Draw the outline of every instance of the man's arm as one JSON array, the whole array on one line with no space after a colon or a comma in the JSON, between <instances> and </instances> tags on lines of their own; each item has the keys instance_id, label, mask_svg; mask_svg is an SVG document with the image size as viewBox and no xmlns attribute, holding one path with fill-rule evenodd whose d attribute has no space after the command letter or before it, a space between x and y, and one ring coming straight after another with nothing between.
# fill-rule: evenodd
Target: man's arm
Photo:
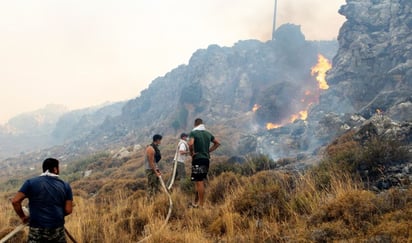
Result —
<instances>
[{"instance_id":1,"label":"man's arm","mask_svg":"<svg viewBox=\"0 0 412 243\"><path fill-rule=\"evenodd\" d=\"M191 136L188 142L188 143L190 154L192 157L194 154L194 145L193 147L194 143L194 138L192 137Z\"/></svg>"},{"instance_id":2,"label":"man's arm","mask_svg":"<svg viewBox=\"0 0 412 243\"><path fill-rule=\"evenodd\" d=\"M158 176L162 175L161 174L159 169L158 169L156 165L154 155L155 157L155 152L153 148L150 146L148 146L146 150L146 155L148 159L149 164L151 168L156 174Z\"/></svg>"},{"instance_id":3,"label":"man's arm","mask_svg":"<svg viewBox=\"0 0 412 243\"><path fill-rule=\"evenodd\" d=\"M215 138L212 140L213 145L211 145L213 146L209 148L209 153L212 152L217 149L220 145L219 141Z\"/></svg>"},{"instance_id":4,"label":"man's arm","mask_svg":"<svg viewBox=\"0 0 412 243\"><path fill-rule=\"evenodd\" d=\"M71 200L66 200L65 203L65 209L64 207L65 216L70 215L72 212L73 205L73 201Z\"/></svg>"},{"instance_id":5,"label":"man's arm","mask_svg":"<svg viewBox=\"0 0 412 243\"><path fill-rule=\"evenodd\" d=\"M187 149L188 145L187 147L184 143L181 143L179 148L179 152L182 156L183 155L189 154L188 147Z\"/></svg>"},{"instance_id":6,"label":"man's arm","mask_svg":"<svg viewBox=\"0 0 412 243\"><path fill-rule=\"evenodd\" d=\"M21 192L17 192L15 196L11 201L13 206L14 210L16 213L20 218L24 224L28 222L29 218L29 216L25 215L25 214L22 208L22 202L26 197L26 195L25 194Z\"/></svg>"}]
</instances>

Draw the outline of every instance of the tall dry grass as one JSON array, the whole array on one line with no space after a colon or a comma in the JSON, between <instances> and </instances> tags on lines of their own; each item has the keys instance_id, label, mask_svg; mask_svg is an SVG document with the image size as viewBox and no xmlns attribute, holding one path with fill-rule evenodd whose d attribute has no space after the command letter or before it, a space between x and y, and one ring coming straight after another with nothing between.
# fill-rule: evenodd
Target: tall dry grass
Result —
<instances>
[{"instance_id":1,"label":"tall dry grass","mask_svg":"<svg viewBox=\"0 0 412 243\"><path fill-rule=\"evenodd\" d=\"M381 194L375 194L362 188L350 175L338 170L330 170L327 181L320 171L309 171L304 174L290 174L270 170L258 172L250 176L245 176L232 172L224 172L207 182L207 203L204 209L192 209L187 207L193 196L193 192L176 187L172 193L173 209L170 219L162 230L169 207L169 200L165 193L160 193L152 203L146 202L146 194L144 190L128 187L128 182L113 179L106 188L93 196L82 194L74 196L75 206L72 215L66 217L66 228L78 242L105 242L109 243L138 242L144 238L148 242L262 242L331 242L336 241L353 242L389 240L385 242L410 242L412 238L412 190L391 190ZM7 200L11 193L0 195L0 230L15 227L19 222Z\"/></svg>"}]
</instances>

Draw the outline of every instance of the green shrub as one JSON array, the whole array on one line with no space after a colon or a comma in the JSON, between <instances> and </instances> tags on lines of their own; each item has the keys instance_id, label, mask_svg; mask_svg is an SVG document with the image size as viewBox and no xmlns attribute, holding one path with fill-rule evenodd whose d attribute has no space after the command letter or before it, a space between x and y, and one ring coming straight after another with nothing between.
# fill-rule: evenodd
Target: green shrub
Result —
<instances>
[{"instance_id":1,"label":"green shrub","mask_svg":"<svg viewBox=\"0 0 412 243\"><path fill-rule=\"evenodd\" d=\"M209 174L212 177L216 177L226 172L232 172L237 174L241 174L242 170L242 166L238 163L234 162L228 162L227 161L223 162L213 163L210 165Z\"/></svg>"},{"instance_id":2,"label":"green shrub","mask_svg":"<svg viewBox=\"0 0 412 243\"><path fill-rule=\"evenodd\" d=\"M357 161L356 166L358 170L367 171L368 173L366 174L364 179L368 179L373 180L380 178L384 172L385 168L393 164L402 163L406 161L410 158L410 155L405 147L402 147L399 142L382 137L375 136L366 142L364 146L358 161Z\"/></svg>"},{"instance_id":3,"label":"green shrub","mask_svg":"<svg viewBox=\"0 0 412 243\"><path fill-rule=\"evenodd\" d=\"M245 175L249 176L255 174L260 171L275 169L276 168L276 164L268 155L258 154L253 154L249 156L248 156L246 161L247 162L242 165L242 174Z\"/></svg>"}]
</instances>

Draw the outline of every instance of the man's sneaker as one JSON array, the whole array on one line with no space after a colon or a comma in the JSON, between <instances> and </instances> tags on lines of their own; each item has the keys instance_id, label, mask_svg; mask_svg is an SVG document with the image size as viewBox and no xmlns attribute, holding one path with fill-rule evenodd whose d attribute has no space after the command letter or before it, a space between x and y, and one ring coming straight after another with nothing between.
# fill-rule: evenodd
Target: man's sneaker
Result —
<instances>
[{"instance_id":1,"label":"man's sneaker","mask_svg":"<svg viewBox=\"0 0 412 243\"><path fill-rule=\"evenodd\" d=\"M194 204L190 202L188 206L190 208L199 208L199 206L200 205Z\"/></svg>"}]
</instances>

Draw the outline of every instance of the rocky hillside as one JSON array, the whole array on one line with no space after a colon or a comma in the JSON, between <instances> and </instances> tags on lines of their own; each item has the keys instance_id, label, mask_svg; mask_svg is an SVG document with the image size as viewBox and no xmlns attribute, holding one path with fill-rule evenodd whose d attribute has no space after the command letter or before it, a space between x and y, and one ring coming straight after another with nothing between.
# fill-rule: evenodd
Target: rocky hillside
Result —
<instances>
[{"instance_id":1,"label":"rocky hillside","mask_svg":"<svg viewBox=\"0 0 412 243\"><path fill-rule=\"evenodd\" d=\"M328 76L328 81L333 87L323 95L324 102L329 104L328 108L322 106L322 110L338 113L359 113L367 119L379 110L398 120L412 119L412 105L411 101L412 77L412 2L401 0L384 0L378 1L350 0L338 11L348 19L340 30L338 39L339 43L339 51L333 60L334 66Z\"/></svg>"},{"instance_id":2,"label":"rocky hillside","mask_svg":"<svg viewBox=\"0 0 412 243\"><path fill-rule=\"evenodd\" d=\"M39 150L53 145L53 140L50 135L50 131L54 129L56 123L61 115L69 111L66 107L59 105L48 105L41 109L31 112L24 113L10 119L4 126L0 126L0 158L8 156L15 156L21 153Z\"/></svg>"},{"instance_id":3,"label":"rocky hillside","mask_svg":"<svg viewBox=\"0 0 412 243\"><path fill-rule=\"evenodd\" d=\"M88 140L100 143L111 140L119 142L121 136L130 144L148 140L153 133L174 134L191 129L193 119L200 116L217 132L223 135L227 154L241 155L252 152L268 154L274 159L289 157L303 160L316 154L319 148L345 132L359 127L375 114L383 114L395 122L411 121L412 115L412 63L412 35L410 30L412 21L411 1L395 0L367 1L347 0L347 3L338 11L348 19L341 28L338 39L339 47L326 77L328 88L321 90L311 70L320 60L319 54L323 54L327 59L333 60L330 53L332 43L318 43L306 41L298 26L292 25L281 26L276 32L275 40L264 43L252 40L239 42L231 48L224 48L213 45L205 50L198 50L191 58L189 64L178 67L164 76L153 81L149 88L138 97L125 105L121 116L102 125Z\"/></svg>"},{"instance_id":4,"label":"rocky hillside","mask_svg":"<svg viewBox=\"0 0 412 243\"><path fill-rule=\"evenodd\" d=\"M172 136L191 129L194 118L202 117L208 126L212 126L219 132L227 131L233 136L229 139L225 139L225 145L234 153L239 153L239 142L245 136L261 131L266 131L267 123L283 123L293 114L307 107L309 103L317 100L319 93L318 84L310 69L318 62L319 53L330 61L337 50L336 41L311 42L305 40L299 26L288 24L280 27L277 31L275 40L263 43L255 40L240 41L232 47L221 47L213 44L206 49L201 49L195 52L187 65L181 65L165 75L154 80L146 90L142 91L140 96L124 105L121 116L107 121L94 131L83 141L93 145L116 143L120 142L127 144L146 142L155 133ZM312 93L305 103L301 101L306 92Z\"/></svg>"},{"instance_id":5,"label":"rocky hillside","mask_svg":"<svg viewBox=\"0 0 412 243\"><path fill-rule=\"evenodd\" d=\"M95 127L99 126L108 117L120 115L121 109L125 102L117 102L115 103L107 103L97 106L70 111L65 106L59 105L48 105L41 109L31 112L24 113L10 119L4 126L0 126L0 159L8 157L14 157L62 144L72 142L82 137Z\"/></svg>"},{"instance_id":6,"label":"rocky hillside","mask_svg":"<svg viewBox=\"0 0 412 243\"><path fill-rule=\"evenodd\" d=\"M347 0L347 4L341 7L339 13L348 18L340 30L338 39L339 47L337 54L333 59L333 66L326 78L329 85L329 89L321 93L319 103L311 109L305 122L299 121L287 126L269 132L258 137L259 144L257 146L276 155L287 156L297 156L315 151L320 146L329 142L335 137L351 129L358 127L375 114L384 114L396 122L410 121L412 117L412 12L412 2L401 0Z\"/></svg>"},{"instance_id":7,"label":"rocky hillside","mask_svg":"<svg viewBox=\"0 0 412 243\"><path fill-rule=\"evenodd\" d=\"M375 114L383 114L395 123L410 122L412 114L411 77L412 19L411 2L402 0L348 0L338 12L347 18L339 33L338 42L307 42L298 25L286 24L277 29L274 40L263 43L255 40L238 41L232 48L213 45L195 52L187 65L182 65L172 70L164 76L156 79L136 98L127 102L118 116L110 116L91 126L79 120L72 124L60 120L62 130L55 130L54 134L66 142L58 151L64 151L65 156L105 149L146 143L155 132L174 138L182 131L191 130L194 117L202 117L209 128L219 135L224 145L221 152L228 156L258 152L270 155L272 159L290 158L307 163L322 147L338 136L352 129L357 129ZM327 87L321 88L313 72L315 65L332 59L332 66L326 77Z\"/></svg>"}]
</instances>

